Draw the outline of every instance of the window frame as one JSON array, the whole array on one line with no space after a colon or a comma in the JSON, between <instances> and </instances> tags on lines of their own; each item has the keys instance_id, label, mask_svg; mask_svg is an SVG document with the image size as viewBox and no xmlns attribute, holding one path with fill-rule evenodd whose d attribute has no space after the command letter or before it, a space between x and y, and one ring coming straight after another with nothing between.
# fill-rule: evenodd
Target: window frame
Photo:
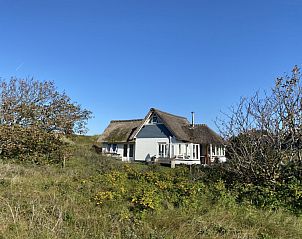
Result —
<instances>
[{"instance_id":1,"label":"window frame","mask_svg":"<svg viewBox=\"0 0 302 239\"><path fill-rule=\"evenodd\" d=\"M158 145L158 156L163 158L167 157L168 153L168 146L167 146L168 144L164 142L159 142Z\"/></svg>"},{"instance_id":2,"label":"window frame","mask_svg":"<svg viewBox=\"0 0 302 239\"><path fill-rule=\"evenodd\" d=\"M135 157L134 156L134 144L129 144L129 158Z\"/></svg>"},{"instance_id":3,"label":"window frame","mask_svg":"<svg viewBox=\"0 0 302 239\"><path fill-rule=\"evenodd\" d=\"M128 157L128 144L124 144L123 149L123 157Z\"/></svg>"}]
</instances>

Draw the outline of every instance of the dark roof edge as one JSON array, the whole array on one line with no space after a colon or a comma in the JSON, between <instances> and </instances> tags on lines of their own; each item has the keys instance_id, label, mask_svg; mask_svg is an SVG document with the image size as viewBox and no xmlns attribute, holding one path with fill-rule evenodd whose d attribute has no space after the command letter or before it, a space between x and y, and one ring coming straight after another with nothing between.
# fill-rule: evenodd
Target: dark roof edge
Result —
<instances>
[{"instance_id":1,"label":"dark roof edge","mask_svg":"<svg viewBox=\"0 0 302 239\"><path fill-rule=\"evenodd\" d=\"M144 119L141 120L141 124L137 126L137 127L135 131L133 133L129 138L129 140L134 140L136 136L143 126L145 121L146 121L148 117L152 110L152 109L154 110L152 107L148 112L146 116L145 115Z\"/></svg>"},{"instance_id":2,"label":"dark roof edge","mask_svg":"<svg viewBox=\"0 0 302 239\"><path fill-rule=\"evenodd\" d=\"M163 113L171 116L180 118L188 120L187 118L182 116L176 115L166 112L159 110L155 108L151 108L150 111L155 111L156 112L157 111L161 113Z\"/></svg>"},{"instance_id":3,"label":"dark roof edge","mask_svg":"<svg viewBox=\"0 0 302 239\"><path fill-rule=\"evenodd\" d=\"M175 138L180 141L185 141L189 142L188 140L177 136L179 135L172 129L171 128L169 124L169 122L167 122L162 118L160 116L159 114L159 116L163 122L166 127ZM159 110L155 109L156 108L151 108L150 111L157 112L168 115L174 117L188 121L186 117L184 117L172 114Z\"/></svg>"},{"instance_id":4,"label":"dark roof edge","mask_svg":"<svg viewBox=\"0 0 302 239\"><path fill-rule=\"evenodd\" d=\"M121 122L132 122L141 121L144 119L131 119L129 120L111 120L110 123Z\"/></svg>"}]
</instances>

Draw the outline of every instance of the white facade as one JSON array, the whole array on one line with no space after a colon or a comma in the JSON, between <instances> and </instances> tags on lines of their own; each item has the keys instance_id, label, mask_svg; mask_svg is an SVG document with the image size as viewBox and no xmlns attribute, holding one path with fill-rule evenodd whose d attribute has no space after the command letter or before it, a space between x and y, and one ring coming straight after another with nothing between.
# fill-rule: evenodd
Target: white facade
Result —
<instances>
[{"instance_id":1,"label":"white facade","mask_svg":"<svg viewBox=\"0 0 302 239\"><path fill-rule=\"evenodd\" d=\"M178 164L185 164L189 165L196 164L209 164L218 159L218 161L222 162L226 161L225 154L225 149L224 145L218 146L207 143L208 144L200 144L177 140L176 137L181 137L175 134L176 131L173 133L166 120L165 125L163 120L155 113L150 112L142 123L135 132L135 134L127 139L123 139L127 142L117 143L103 143L102 152L114 156L119 157L124 161L131 161L131 160L148 162L153 161L157 161L161 163L170 163L172 167ZM181 118L180 123L182 125L187 125L186 121ZM170 118L177 117L169 115ZM177 131L180 127L176 127ZM189 128L190 131L193 128Z\"/></svg>"},{"instance_id":2,"label":"white facade","mask_svg":"<svg viewBox=\"0 0 302 239\"><path fill-rule=\"evenodd\" d=\"M159 145L162 144L166 144L168 147L169 143L169 138L137 138L136 141L135 160L142 161L147 161L151 159L154 155L157 159L160 155L159 154Z\"/></svg>"},{"instance_id":3,"label":"white facade","mask_svg":"<svg viewBox=\"0 0 302 239\"><path fill-rule=\"evenodd\" d=\"M140 161L149 161L153 158L158 158L162 159L167 158L175 160L175 164L200 164L200 145L191 143L185 143L181 141L178 141L171 137L169 138L137 138L136 141L135 160Z\"/></svg>"},{"instance_id":4,"label":"white facade","mask_svg":"<svg viewBox=\"0 0 302 239\"><path fill-rule=\"evenodd\" d=\"M123 153L123 144L116 144L112 143L108 144L107 143L102 145L102 152L109 154L116 155L122 155Z\"/></svg>"},{"instance_id":5,"label":"white facade","mask_svg":"<svg viewBox=\"0 0 302 239\"><path fill-rule=\"evenodd\" d=\"M102 145L102 152L105 154L112 155L110 156L121 158L123 162L124 161L130 161L135 160L135 144L133 143L116 143L118 144L110 143L106 143Z\"/></svg>"},{"instance_id":6,"label":"white facade","mask_svg":"<svg viewBox=\"0 0 302 239\"><path fill-rule=\"evenodd\" d=\"M202 147L202 145L184 142L177 140L173 137L165 138L136 138L135 142L127 143L119 143L115 144L111 143L107 143L103 144L102 148L102 152L111 156L120 158L124 161L142 161L147 162L153 159L167 159L172 160L174 165L181 164L185 164L189 165L196 164L201 164L201 155L204 154L205 149L200 147ZM219 146L209 145L208 149L209 161L214 162L217 158L219 162L226 162L225 152L225 148L223 146Z\"/></svg>"}]
</instances>

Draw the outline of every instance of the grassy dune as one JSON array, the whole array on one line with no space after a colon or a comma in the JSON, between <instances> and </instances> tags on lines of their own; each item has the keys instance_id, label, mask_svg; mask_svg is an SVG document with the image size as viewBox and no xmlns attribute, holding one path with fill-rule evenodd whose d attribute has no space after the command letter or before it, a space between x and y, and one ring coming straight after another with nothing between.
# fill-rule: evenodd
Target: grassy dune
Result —
<instances>
[{"instance_id":1,"label":"grassy dune","mask_svg":"<svg viewBox=\"0 0 302 239\"><path fill-rule=\"evenodd\" d=\"M0 163L0 238L132 238L298 238L302 238L302 219L287 212L281 211L260 210L248 205L238 205L229 194L217 185L213 190L204 185L194 182L186 175L187 171L181 168L175 170L163 167L152 167L140 164L125 164L118 161L100 156L89 150L95 138L91 137L78 137L74 139L74 156L66 163L66 167L62 168L58 165L47 165L39 166L30 164L24 165L12 164L5 162Z\"/></svg>"}]
</instances>

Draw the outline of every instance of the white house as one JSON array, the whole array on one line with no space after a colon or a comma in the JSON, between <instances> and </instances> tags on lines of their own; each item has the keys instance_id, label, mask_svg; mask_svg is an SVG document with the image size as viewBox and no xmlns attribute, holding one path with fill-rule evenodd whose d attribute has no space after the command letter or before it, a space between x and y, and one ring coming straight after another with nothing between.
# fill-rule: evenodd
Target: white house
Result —
<instances>
[{"instance_id":1,"label":"white house","mask_svg":"<svg viewBox=\"0 0 302 239\"><path fill-rule=\"evenodd\" d=\"M156 161L164 163L170 163L172 166L176 164L209 164L217 160L221 162L225 161L225 143L223 139L206 125L194 123L194 113L192 113L192 122L190 123L186 118L161 111L157 109L151 108L144 119L126 120L112 120L97 141L102 145L102 152L121 157L123 161Z\"/></svg>"}]
</instances>

